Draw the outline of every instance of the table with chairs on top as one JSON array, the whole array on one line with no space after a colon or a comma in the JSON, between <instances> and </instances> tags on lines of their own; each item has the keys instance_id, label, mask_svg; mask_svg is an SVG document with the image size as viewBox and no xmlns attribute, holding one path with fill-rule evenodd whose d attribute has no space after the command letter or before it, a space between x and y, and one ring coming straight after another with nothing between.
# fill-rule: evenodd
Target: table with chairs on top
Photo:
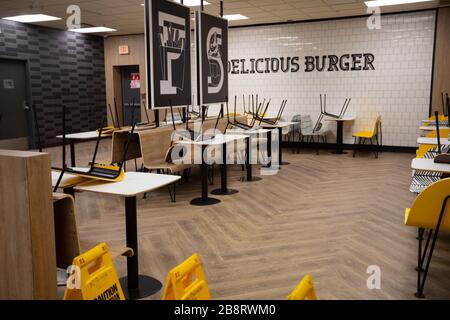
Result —
<instances>
[{"instance_id":1,"label":"table with chairs on top","mask_svg":"<svg viewBox=\"0 0 450 320\"><path fill-rule=\"evenodd\" d=\"M436 117L438 122L447 121L446 117L435 114L435 116L421 122L426 125L418 127L419 129L427 132L426 137L420 137L417 139L418 147L415 158L411 161L412 177L410 187L410 191L417 195L411 207L405 209L404 220L404 224L408 226L416 227L418 231L417 238L418 244L417 265L415 269L417 273L417 287L415 296L419 298L425 298L424 290L433 255L439 234L443 231L446 232L450 231L450 205L448 201L450 197L450 161L448 161L447 155L450 150L450 145L448 139L448 128L440 126L436 127Z\"/></svg>"}]
</instances>

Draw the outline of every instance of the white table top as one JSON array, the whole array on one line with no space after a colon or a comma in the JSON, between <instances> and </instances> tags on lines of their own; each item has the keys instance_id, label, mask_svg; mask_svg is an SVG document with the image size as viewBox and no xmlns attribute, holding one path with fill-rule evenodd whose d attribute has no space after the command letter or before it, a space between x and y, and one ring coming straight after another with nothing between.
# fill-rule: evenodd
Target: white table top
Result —
<instances>
[{"instance_id":1,"label":"white table top","mask_svg":"<svg viewBox=\"0 0 450 320\"><path fill-rule=\"evenodd\" d=\"M262 123L261 122L260 127L265 128L283 128L296 124L298 124L298 122L286 122L280 121L275 124Z\"/></svg>"},{"instance_id":2,"label":"white table top","mask_svg":"<svg viewBox=\"0 0 450 320\"><path fill-rule=\"evenodd\" d=\"M441 172L450 173L450 164L435 163L434 160L435 159L416 158L414 159L413 159L411 164L411 168L415 170L419 170L437 172Z\"/></svg>"},{"instance_id":3,"label":"white table top","mask_svg":"<svg viewBox=\"0 0 450 320\"><path fill-rule=\"evenodd\" d=\"M352 121L356 120L356 117L352 117L348 116L350 117L335 118L331 117L328 117L324 120L327 121Z\"/></svg>"},{"instance_id":4,"label":"white table top","mask_svg":"<svg viewBox=\"0 0 450 320\"><path fill-rule=\"evenodd\" d=\"M419 129L423 131L436 131L436 126L432 125L428 126L420 126L420 128ZM440 124L439 129L449 129L449 127L447 126L441 126Z\"/></svg>"},{"instance_id":5,"label":"white table top","mask_svg":"<svg viewBox=\"0 0 450 320\"><path fill-rule=\"evenodd\" d=\"M416 140L419 145L424 144L433 145L437 145L437 138L420 137ZM440 141L441 145L450 145L450 140L449 142L448 138L441 138Z\"/></svg>"},{"instance_id":6,"label":"white table top","mask_svg":"<svg viewBox=\"0 0 450 320\"><path fill-rule=\"evenodd\" d=\"M225 143L227 143L238 140L246 139L248 135L240 134L219 134L221 135L216 135L214 139L202 140L194 141L188 140L184 140L176 141L174 142L180 144L193 145L221 145Z\"/></svg>"},{"instance_id":7,"label":"white table top","mask_svg":"<svg viewBox=\"0 0 450 320\"><path fill-rule=\"evenodd\" d=\"M248 130L242 129L227 129L226 132L227 136L229 134L237 134L250 135L261 134L265 134L272 130L260 128L253 128Z\"/></svg>"},{"instance_id":8,"label":"white table top","mask_svg":"<svg viewBox=\"0 0 450 320\"><path fill-rule=\"evenodd\" d=\"M68 173L64 173L59 185L59 188L67 188L72 187L80 183L84 182L89 179L82 177L81 177L77 175ZM52 184L53 188L55 186L58 180L61 173L61 171L53 170L51 172ZM76 168L81 171L85 168L78 168ZM87 172L87 167L86 169Z\"/></svg>"},{"instance_id":9,"label":"white table top","mask_svg":"<svg viewBox=\"0 0 450 320\"><path fill-rule=\"evenodd\" d=\"M84 132L76 133L66 134L66 139L73 140L88 140L95 139L98 137L98 133L95 131L87 131L89 132ZM112 136L112 133L108 133L106 134L102 134L102 138L108 137ZM62 135L58 135L57 138L63 138L63 136Z\"/></svg>"},{"instance_id":10,"label":"white table top","mask_svg":"<svg viewBox=\"0 0 450 320\"><path fill-rule=\"evenodd\" d=\"M123 180L118 182L108 182L97 180L90 181L80 184L74 188L75 191L84 192L91 192L104 194L117 195L127 197L136 196L136 195L155 190L173 183L182 178L180 176L148 173L136 172L126 172Z\"/></svg>"},{"instance_id":11,"label":"white table top","mask_svg":"<svg viewBox=\"0 0 450 320\"><path fill-rule=\"evenodd\" d=\"M424 119L423 121L422 119L422 123L427 124L433 124L433 126L436 122L433 118L433 120L428 119ZM440 124L442 122L448 122L448 120L439 120Z\"/></svg>"}]
</instances>

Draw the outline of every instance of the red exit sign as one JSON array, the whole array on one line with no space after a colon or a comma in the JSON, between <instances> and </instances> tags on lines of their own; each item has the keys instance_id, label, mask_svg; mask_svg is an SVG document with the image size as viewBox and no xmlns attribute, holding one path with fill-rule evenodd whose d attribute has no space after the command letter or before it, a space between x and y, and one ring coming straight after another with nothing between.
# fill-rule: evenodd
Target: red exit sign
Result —
<instances>
[{"instance_id":1,"label":"red exit sign","mask_svg":"<svg viewBox=\"0 0 450 320\"><path fill-rule=\"evenodd\" d=\"M119 55L128 55L129 53L129 46L127 45L120 45L119 48Z\"/></svg>"}]
</instances>

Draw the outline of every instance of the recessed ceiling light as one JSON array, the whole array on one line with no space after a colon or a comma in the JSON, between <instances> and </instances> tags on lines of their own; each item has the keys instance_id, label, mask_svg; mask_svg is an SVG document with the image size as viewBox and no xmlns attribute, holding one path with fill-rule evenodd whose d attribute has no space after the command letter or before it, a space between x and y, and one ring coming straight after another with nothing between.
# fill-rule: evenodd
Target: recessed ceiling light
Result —
<instances>
[{"instance_id":1,"label":"recessed ceiling light","mask_svg":"<svg viewBox=\"0 0 450 320\"><path fill-rule=\"evenodd\" d=\"M69 31L80 33L95 33L112 32L116 31L118 30L106 27L87 27L85 28L69 29Z\"/></svg>"},{"instance_id":2,"label":"recessed ceiling light","mask_svg":"<svg viewBox=\"0 0 450 320\"><path fill-rule=\"evenodd\" d=\"M43 22L61 20L61 18L56 17L43 14L31 14L29 15L21 15L9 17L5 17L1 19L3 19L8 20L25 23Z\"/></svg>"},{"instance_id":3,"label":"recessed ceiling light","mask_svg":"<svg viewBox=\"0 0 450 320\"><path fill-rule=\"evenodd\" d=\"M184 0L183 3L183 5L190 7L199 6L201 6L201 1L199 0ZM203 1L203 5L209 5L210 3L206 1ZM181 4L181 0L175 0L173 1Z\"/></svg>"},{"instance_id":4,"label":"recessed ceiling light","mask_svg":"<svg viewBox=\"0 0 450 320\"><path fill-rule=\"evenodd\" d=\"M183 3L183 5L190 7L201 6L201 0L184 0ZM206 1L203 1L203 5L209 5L210 3ZM181 4L181 0L175 0L173 1ZM141 6L143 6L146 4L142 3Z\"/></svg>"},{"instance_id":5,"label":"recessed ceiling light","mask_svg":"<svg viewBox=\"0 0 450 320\"><path fill-rule=\"evenodd\" d=\"M240 14L231 14L229 15L224 15L223 18L229 20L229 21L240 20L248 19L248 17Z\"/></svg>"},{"instance_id":6,"label":"recessed ceiling light","mask_svg":"<svg viewBox=\"0 0 450 320\"><path fill-rule=\"evenodd\" d=\"M376 0L372 1L365 1L366 6L369 7L377 7L394 5L409 4L423 2L434 1L432 0Z\"/></svg>"}]
</instances>

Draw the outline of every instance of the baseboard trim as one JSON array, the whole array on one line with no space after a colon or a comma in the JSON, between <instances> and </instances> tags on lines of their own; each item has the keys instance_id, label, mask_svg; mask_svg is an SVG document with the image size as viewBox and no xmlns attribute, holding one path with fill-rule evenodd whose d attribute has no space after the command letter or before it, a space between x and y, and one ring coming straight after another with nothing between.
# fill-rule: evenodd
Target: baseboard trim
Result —
<instances>
[{"instance_id":1,"label":"baseboard trim","mask_svg":"<svg viewBox=\"0 0 450 320\"><path fill-rule=\"evenodd\" d=\"M388 152L403 153L415 153L417 148L415 147L393 146L382 146L382 151ZM301 144L300 149L305 148L334 149L336 148L336 144L332 143L305 143L305 142ZM353 145L355 144L344 144L342 148L349 150L353 150L357 147L362 151L371 151L375 150L375 146L368 145L358 146ZM283 148L298 148L298 142L293 142L283 141Z\"/></svg>"}]
</instances>

